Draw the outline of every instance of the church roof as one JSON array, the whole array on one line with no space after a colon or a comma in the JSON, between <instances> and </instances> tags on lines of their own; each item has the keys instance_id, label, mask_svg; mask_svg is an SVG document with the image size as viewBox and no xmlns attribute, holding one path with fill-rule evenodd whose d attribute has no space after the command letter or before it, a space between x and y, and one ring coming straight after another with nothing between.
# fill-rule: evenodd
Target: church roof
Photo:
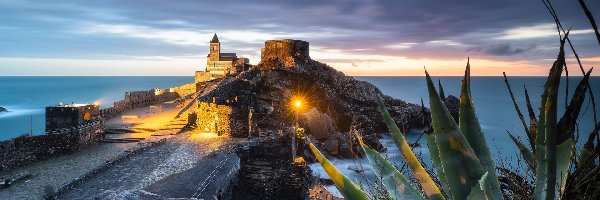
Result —
<instances>
[{"instance_id":1,"label":"church roof","mask_svg":"<svg viewBox=\"0 0 600 200\"><path fill-rule=\"evenodd\" d=\"M212 43L219 43L219 41L216 33L215 33L211 41L209 42Z\"/></svg>"}]
</instances>

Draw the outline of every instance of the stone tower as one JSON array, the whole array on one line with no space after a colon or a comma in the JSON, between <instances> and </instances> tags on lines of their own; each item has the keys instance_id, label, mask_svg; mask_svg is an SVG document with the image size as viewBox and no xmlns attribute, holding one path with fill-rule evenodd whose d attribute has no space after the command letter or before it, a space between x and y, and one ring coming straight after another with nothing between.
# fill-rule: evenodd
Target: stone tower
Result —
<instances>
[{"instance_id":1,"label":"stone tower","mask_svg":"<svg viewBox=\"0 0 600 200\"><path fill-rule=\"evenodd\" d=\"M207 59L210 61L219 61L220 59L220 43L216 34L216 32L210 42L209 58Z\"/></svg>"}]
</instances>

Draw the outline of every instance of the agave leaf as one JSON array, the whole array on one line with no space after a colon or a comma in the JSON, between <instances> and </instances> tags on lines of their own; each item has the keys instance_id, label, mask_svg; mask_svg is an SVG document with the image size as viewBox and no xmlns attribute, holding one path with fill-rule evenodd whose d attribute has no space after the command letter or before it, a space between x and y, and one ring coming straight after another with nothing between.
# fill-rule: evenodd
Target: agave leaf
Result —
<instances>
[{"instance_id":1,"label":"agave leaf","mask_svg":"<svg viewBox=\"0 0 600 200\"><path fill-rule=\"evenodd\" d=\"M536 169L536 176L534 194L534 199L539 200L546 199L546 189L547 185L546 182L547 178L546 169L547 164L546 157L545 132L545 127L546 105L548 93L548 89L557 73L559 79L561 74L555 72L558 71L556 66L558 61L555 61L550 71L544 87L544 90L541 96L540 112L538 117L539 123L537 123L537 130L535 140L535 147Z\"/></svg>"},{"instance_id":2,"label":"agave leaf","mask_svg":"<svg viewBox=\"0 0 600 200\"><path fill-rule=\"evenodd\" d=\"M557 155L556 171L557 183L557 194L563 194L567 181L571 164L574 156L573 150L575 142L574 142L573 138L569 138L561 144L557 146L557 151L556 149Z\"/></svg>"},{"instance_id":3,"label":"agave leaf","mask_svg":"<svg viewBox=\"0 0 600 200\"><path fill-rule=\"evenodd\" d=\"M437 196L441 196L441 192L438 187L424 168L415 155L412 151L406 140L404 136L400 130L391 117L381 99L378 98L379 107L380 111L383 115L385 123L390 130L392 136L401 153L402 156L411 170L417 180L421 185L425 194L428 198L432 198Z\"/></svg>"},{"instance_id":4,"label":"agave leaf","mask_svg":"<svg viewBox=\"0 0 600 200\"><path fill-rule=\"evenodd\" d=\"M504 79L505 85L506 85L514 107L520 120L529 139L530 143L530 144L533 148L533 136L528 127L526 124L524 117L517 103L513 93L507 77L505 72L503 72Z\"/></svg>"},{"instance_id":5,"label":"agave leaf","mask_svg":"<svg viewBox=\"0 0 600 200\"><path fill-rule=\"evenodd\" d=\"M535 160L533 156L533 154L530 149L527 148L522 142L509 132L507 131L510 137L517 146L519 148L520 152L528 166L535 174Z\"/></svg>"},{"instance_id":6,"label":"agave leaf","mask_svg":"<svg viewBox=\"0 0 600 200\"><path fill-rule=\"evenodd\" d=\"M438 80L439 92L440 97L444 102L446 98L441 82L441 80Z\"/></svg>"},{"instance_id":7,"label":"agave leaf","mask_svg":"<svg viewBox=\"0 0 600 200\"><path fill-rule=\"evenodd\" d=\"M356 185L348 178L337 169L329 160L325 158L322 154L313 144L309 139L307 139L310 148L316 158L325 170L328 175L335 184L337 188L344 197L345 199L354 200L369 200L369 197Z\"/></svg>"},{"instance_id":8,"label":"agave leaf","mask_svg":"<svg viewBox=\"0 0 600 200\"><path fill-rule=\"evenodd\" d=\"M489 180L489 174L490 173L486 172L485 173L480 179L477 184L472 188L470 193L467 198L467 200L486 200L491 199L490 196L492 195L485 186L486 185L490 185L486 182Z\"/></svg>"},{"instance_id":9,"label":"agave leaf","mask_svg":"<svg viewBox=\"0 0 600 200\"><path fill-rule=\"evenodd\" d=\"M564 64L564 46L565 38L561 42L560 51L554 66L553 65L554 70L548 87L545 105L545 135L546 157L546 163L547 161L546 170L547 177L546 184L547 185L546 192L546 200L554 200L557 194L556 187L560 187L557 184L557 140L558 136L557 129L557 99L558 89L560 82L560 78Z\"/></svg>"},{"instance_id":10,"label":"agave leaf","mask_svg":"<svg viewBox=\"0 0 600 200\"><path fill-rule=\"evenodd\" d=\"M442 189L449 198L449 199L453 199L450 192L443 170L440 159L439 155L439 151L437 147L437 145L435 141L435 135L431 134L424 134L425 138L427 142L428 150L429 148L430 158L432 163L435 171L440 182Z\"/></svg>"},{"instance_id":11,"label":"agave leaf","mask_svg":"<svg viewBox=\"0 0 600 200\"><path fill-rule=\"evenodd\" d=\"M441 100L429 75L426 70L426 76L429 94L431 114L436 143L439 151L439 155L446 180L448 183L451 195L455 199L466 199L470 192L472 187L476 185L480 177L484 174L484 170L475 154L456 123Z\"/></svg>"},{"instance_id":12,"label":"agave leaf","mask_svg":"<svg viewBox=\"0 0 600 200\"><path fill-rule=\"evenodd\" d=\"M524 86L525 95L527 108L530 120L530 131L528 137L528 139L531 145L533 145L531 147L535 152L535 137L537 133L537 119L535 115L535 113L531 105L530 99L527 88Z\"/></svg>"},{"instance_id":13,"label":"agave leaf","mask_svg":"<svg viewBox=\"0 0 600 200\"><path fill-rule=\"evenodd\" d=\"M356 133L356 137L358 138L359 142L367 157L376 175L384 185L388 193L392 198L397 200L406 199L425 199L421 193L411 185L411 184L394 166L379 153L375 150L364 144L362 137Z\"/></svg>"},{"instance_id":14,"label":"agave leaf","mask_svg":"<svg viewBox=\"0 0 600 200\"><path fill-rule=\"evenodd\" d=\"M477 117L473 103L470 88L470 65L468 61L467 63L461 89L459 117L459 126L462 133L475 153L480 162L482 167L489 173L487 177L489 177L486 187L490 186L490 192L494 195L490 196L494 199L502 199L503 197L499 182L495 173L495 166L489 151L486 140Z\"/></svg>"}]
</instances>

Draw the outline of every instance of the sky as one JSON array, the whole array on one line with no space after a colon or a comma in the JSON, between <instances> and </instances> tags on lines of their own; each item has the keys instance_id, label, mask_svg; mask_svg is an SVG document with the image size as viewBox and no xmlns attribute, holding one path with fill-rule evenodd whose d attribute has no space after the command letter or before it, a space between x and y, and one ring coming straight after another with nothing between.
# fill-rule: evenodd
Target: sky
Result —
<instances>
[{"instance_id":1,"label":"sky","mask_svg":"<svg viewBox=\"0 0 600 200\"><path fill-rule=\"evenodd\" d=\"M217 1L185 0L160 1L156 0L112 0L92 1L70 0L62 1L40 0L0 0L0 76L192 76L194 72L204 70L209 48L208 44L214 33L218 34L223 52L231 52L250 59L252 65L260 62L260 49L267 39L300 39L310 42L310 56L314 59L326 63L348 75L359 76L423 76L423 66L433 75L444 76L462 75L468 56L472 67L472 76L501 76L503 72L515 76L544 76L558 53L559 40L553 20L540 0L386 0L304 0L300 1L286 0L221 0ZM600 48L589 23L575 0L552 0L564 27L571 28L571 38L586 68L600 65ZM596 19L600 21L600 0L585 0ZM568 66L575 68L577 64L569 51Z\"/></svg>"}]
</instances>

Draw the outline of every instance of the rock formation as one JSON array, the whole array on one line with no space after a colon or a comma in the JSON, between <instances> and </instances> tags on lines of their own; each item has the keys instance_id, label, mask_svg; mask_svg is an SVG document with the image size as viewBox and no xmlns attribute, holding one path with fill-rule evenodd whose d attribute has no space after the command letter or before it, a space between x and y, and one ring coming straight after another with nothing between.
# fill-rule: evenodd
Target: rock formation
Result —
<instances>
[{"instance_id":1,"label":"rock formation","mask_svg":"<svg viewBox=\"0 0 600 200\"><path fill-rule=\"evenodd\" d=\"M368 82L356 80L323 63L310 59L307 42L296 40L273 40L265 42L265 47L262 51L261 62L251 70L243 73L221 85L206 96L202 97L201 101L229 104L235 99L235 107L250 107L254 111L252 123L257 127L252 132L272 132L287 126L291 126L295 118L295 111L289 103L297 96L302 96L307 106L300 112L305 112L313 108L324 116L330 117L332 127L327 128L331 133L324 137L321 130L310 129L310 123L302 123L308 126L308 133L313 134L319 140L317 145L326 145L329 153L342 157L354 157L357 149L357 141L353 136L354 129L363 135L366 143L379 150L384 149L378 140L382 133L388 130L378 109L377 98L382 98L386 104L391 115L400 128L406 131L415 128L424 128L425 121L429 121L429 109L424 109L419 105L411 104L385 95L376 87Z\"/></svg>"},{"instance_id":2,"label":"rock formation","mask_svg":"<svg viewBox=\"0 0 600 200\"><path fill-rule=\"evenodd\" d=\"M6 108L2 107L0 107L0 114L8 112L8 110Z\"/></svg>"}]
</instances>

